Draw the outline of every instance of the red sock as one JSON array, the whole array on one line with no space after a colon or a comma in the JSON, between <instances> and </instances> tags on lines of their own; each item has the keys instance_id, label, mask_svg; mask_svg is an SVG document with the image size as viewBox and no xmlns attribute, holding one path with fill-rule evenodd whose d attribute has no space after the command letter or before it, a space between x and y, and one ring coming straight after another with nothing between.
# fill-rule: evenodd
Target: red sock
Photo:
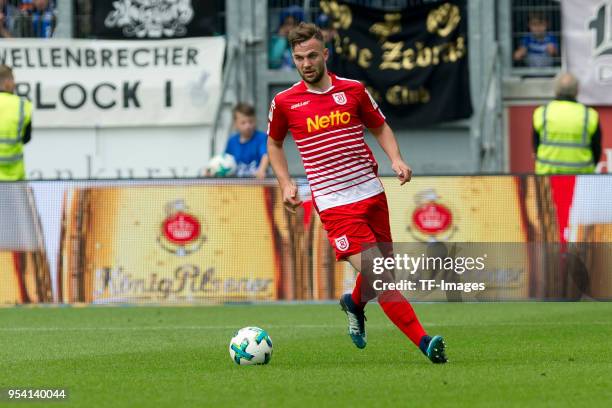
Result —
<instances>
[{"instance_id":1,"label":"red sock","mask_svg":"<svg viewBox=\"0 0 612 408\"><path fill-rule=\"evenodd\" d=\"M373 299L376 295L367 290L369 288L364 288L362 287L365 283L362 278L362 274L358 273L356 281L355 286L351 295L354 304L358 305L362 308L364 308L369 300Z\"/></svg>"},{"instance_id":2,"label":"red sock","mask_svg":"<svg viewBox=\"0 0 612 408\"><path fill-rule=\"evenodd\" d=\"M426 333L419 321L411 305L399 291L386 291L377 298L384 312L393 323L418 347L421 339Z\"/></svg>"}]
</instances>

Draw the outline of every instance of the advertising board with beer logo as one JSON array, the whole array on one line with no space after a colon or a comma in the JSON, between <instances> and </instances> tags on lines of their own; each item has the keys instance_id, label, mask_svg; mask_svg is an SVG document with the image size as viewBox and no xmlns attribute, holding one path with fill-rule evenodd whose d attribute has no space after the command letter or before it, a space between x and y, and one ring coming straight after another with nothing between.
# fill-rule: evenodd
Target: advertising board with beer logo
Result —
<instances>
[{"instance_id":1,"label":"advertising board with beer logo","mask_svg":"<svg viewBox=\"0 0 612 408\"><path fill-rule=\"evenodd\" d=\"M216 180L36 182L0 185L0 305L36 303L141 304L193 304L254 301L328 300L337 298L354 286L355 273L347 263L338 262L310 198L307 183L298 182L304 204L291 213L284 208L280 191L273 181ZM434 301L484 301L530 299L601 300L612 299L612 279L609 272L612 250L612 176L565 176L546 177L522 176L417 177L401 188L396 178L381 178L387 194L395 252L402 249L417 262L426 262L431 255L443 254L454 262L462 258L477 259L484 269L458 274L437 265L422 271L422 279L443 279L453 285L464 284L473 278L486 285L486 290L459 294L443 290L414 291L407 294L411 299Z\"/></svg>"},{"instance_id":2,"label":"advertising board with beer logo","mask_svg":"<svg viewBox=\"0 0 612 408\"><path fill-rule=\"evenodd\" d=\"M168 303L261 300L276 299L275 278L276 270L274 241L267 212L263 186L213 186L192 185L180 186L97 187L72 190L66 206L72 209L65 220L68 228L63 239L64 276L66 301L94 303Z\"/></svg>"},{"instance_id":3,"label":"advertising board with beer logo","mask_svg":"<svg viewBox=\"0 0 612 408\"><path fill-rule=\"evenodd\" d=\"M399 186L395 179L383 179L390 209L391 225L394 242L403 243L423 243L428 245L406 245L407 250L414 256L426 255L434 246L460 257L468 252L475 257L486 255L486 269L479 273L478 280L487 283L487 291L480 293L473 293L468 297L474 300L509 299L520 299L528 297L530 270L528 238L523 227L523 216L518 198L518 186L515 177L418 177L412 180L407 188ZM410 293L411 297L426 300L465 300L465 294L459 299L440 290ZM443 274L446 280L466 279L467 274L461 277L452 274ZM421 278L428 278L441 274L434 270L425 272ZM514 256L507 256L510 251Z\"/></svg>"}]
</instances>

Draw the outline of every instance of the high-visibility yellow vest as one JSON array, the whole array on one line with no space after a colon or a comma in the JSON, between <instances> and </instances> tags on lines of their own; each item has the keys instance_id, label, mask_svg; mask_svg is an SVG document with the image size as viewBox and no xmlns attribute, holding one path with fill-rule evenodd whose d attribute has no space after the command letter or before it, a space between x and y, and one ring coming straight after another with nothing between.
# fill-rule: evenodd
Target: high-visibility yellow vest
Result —
<instances>
[{"instance_id":1,"label":"high-visibility yellow vest","mask_svg":"<svg viewBox=\"0 0 612 408\"><path fill-rule=\"evenodd\" d=\"M593 173L595 168L594 158L590 147L592 138L597 129L599 119L596 111L577 102L569 101L554 101L546 105L538 107L534 113L533 120L534 129L538 132L540 141L537 151L535 170L536 174L570 174Z\"/></svg>"},{"instance_id":2,"label":"high-visibility yellow vest","mask_svg":"<svg viewBox=\"0 0 612 408\"><path fill-rule=\"evenodd\" d=\"M30 123L32 114L32 104L24 98L8 93L0 92L0 181L15 180L25 180L25 171L23 159L23 139L27 125Z\"/></svg>"}]
</instances>

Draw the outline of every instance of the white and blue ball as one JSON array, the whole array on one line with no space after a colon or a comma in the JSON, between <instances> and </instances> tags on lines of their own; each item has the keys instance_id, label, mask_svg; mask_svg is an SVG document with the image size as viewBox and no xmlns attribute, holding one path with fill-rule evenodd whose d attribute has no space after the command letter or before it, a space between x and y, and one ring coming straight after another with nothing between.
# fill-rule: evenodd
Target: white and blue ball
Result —
<instances>
[{"instance_id":1,"label":"white and blue ball","mask_svg":"<svg viewBox=\"0 0 612 408\"><path fill-rule=\"evenodd\" d=\"M230 342L229 349L230 356L235 363L239 365L249 365L268 364L272 356L272 340L266 331L257 327L246 327L237 331Z\"/></svg>"},{"instance_id":2,"label":"white and blue ball","mask_svg":"<svg viewBox=\"0 0 612 408\"><path fill-rule=\"evenodd\" d=\"M223 177L232 176L236 173L237 165L234 156L226 153L213 156L208 163L207 168L211 176L219 177Z\"/></svg>"}]
</instances>

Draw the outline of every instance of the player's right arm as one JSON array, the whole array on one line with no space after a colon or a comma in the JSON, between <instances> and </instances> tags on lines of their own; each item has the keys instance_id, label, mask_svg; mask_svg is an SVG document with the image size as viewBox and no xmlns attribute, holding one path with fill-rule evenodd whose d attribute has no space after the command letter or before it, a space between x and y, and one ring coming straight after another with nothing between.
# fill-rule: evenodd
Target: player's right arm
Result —
<instances>
[{"instance_id":1,"label":"player's right arm","mask_svg":"<svg viewBox=\"0 0 612 408\"><path fill-rule=\"evenodd\" d=\"M270 108L268 126L268 138L267 145L270 162L282 192L284 205L291 211L295 211L295 208L299 206L301 202L297 196L297 187L291 178L289 173L287 160L283 147L283 142L288 130L287 120L280 110L277 110L275 99L273 100Z\"/></svg>"},{"instance_id":2,"label":"player's right arm","mask_svg":"<svg viewBox=\"0 0 612 408\"><path fill-rule=\"evenodd\" d=\"M291 178L288 169L288 165L283 148L283 142L275 140L270 137L268 139L268 149L270 161L272 167L282 192L284 204L289 210L294 211L301 203L297 196L297 187Z\"/></svg>"}]
</instances>

